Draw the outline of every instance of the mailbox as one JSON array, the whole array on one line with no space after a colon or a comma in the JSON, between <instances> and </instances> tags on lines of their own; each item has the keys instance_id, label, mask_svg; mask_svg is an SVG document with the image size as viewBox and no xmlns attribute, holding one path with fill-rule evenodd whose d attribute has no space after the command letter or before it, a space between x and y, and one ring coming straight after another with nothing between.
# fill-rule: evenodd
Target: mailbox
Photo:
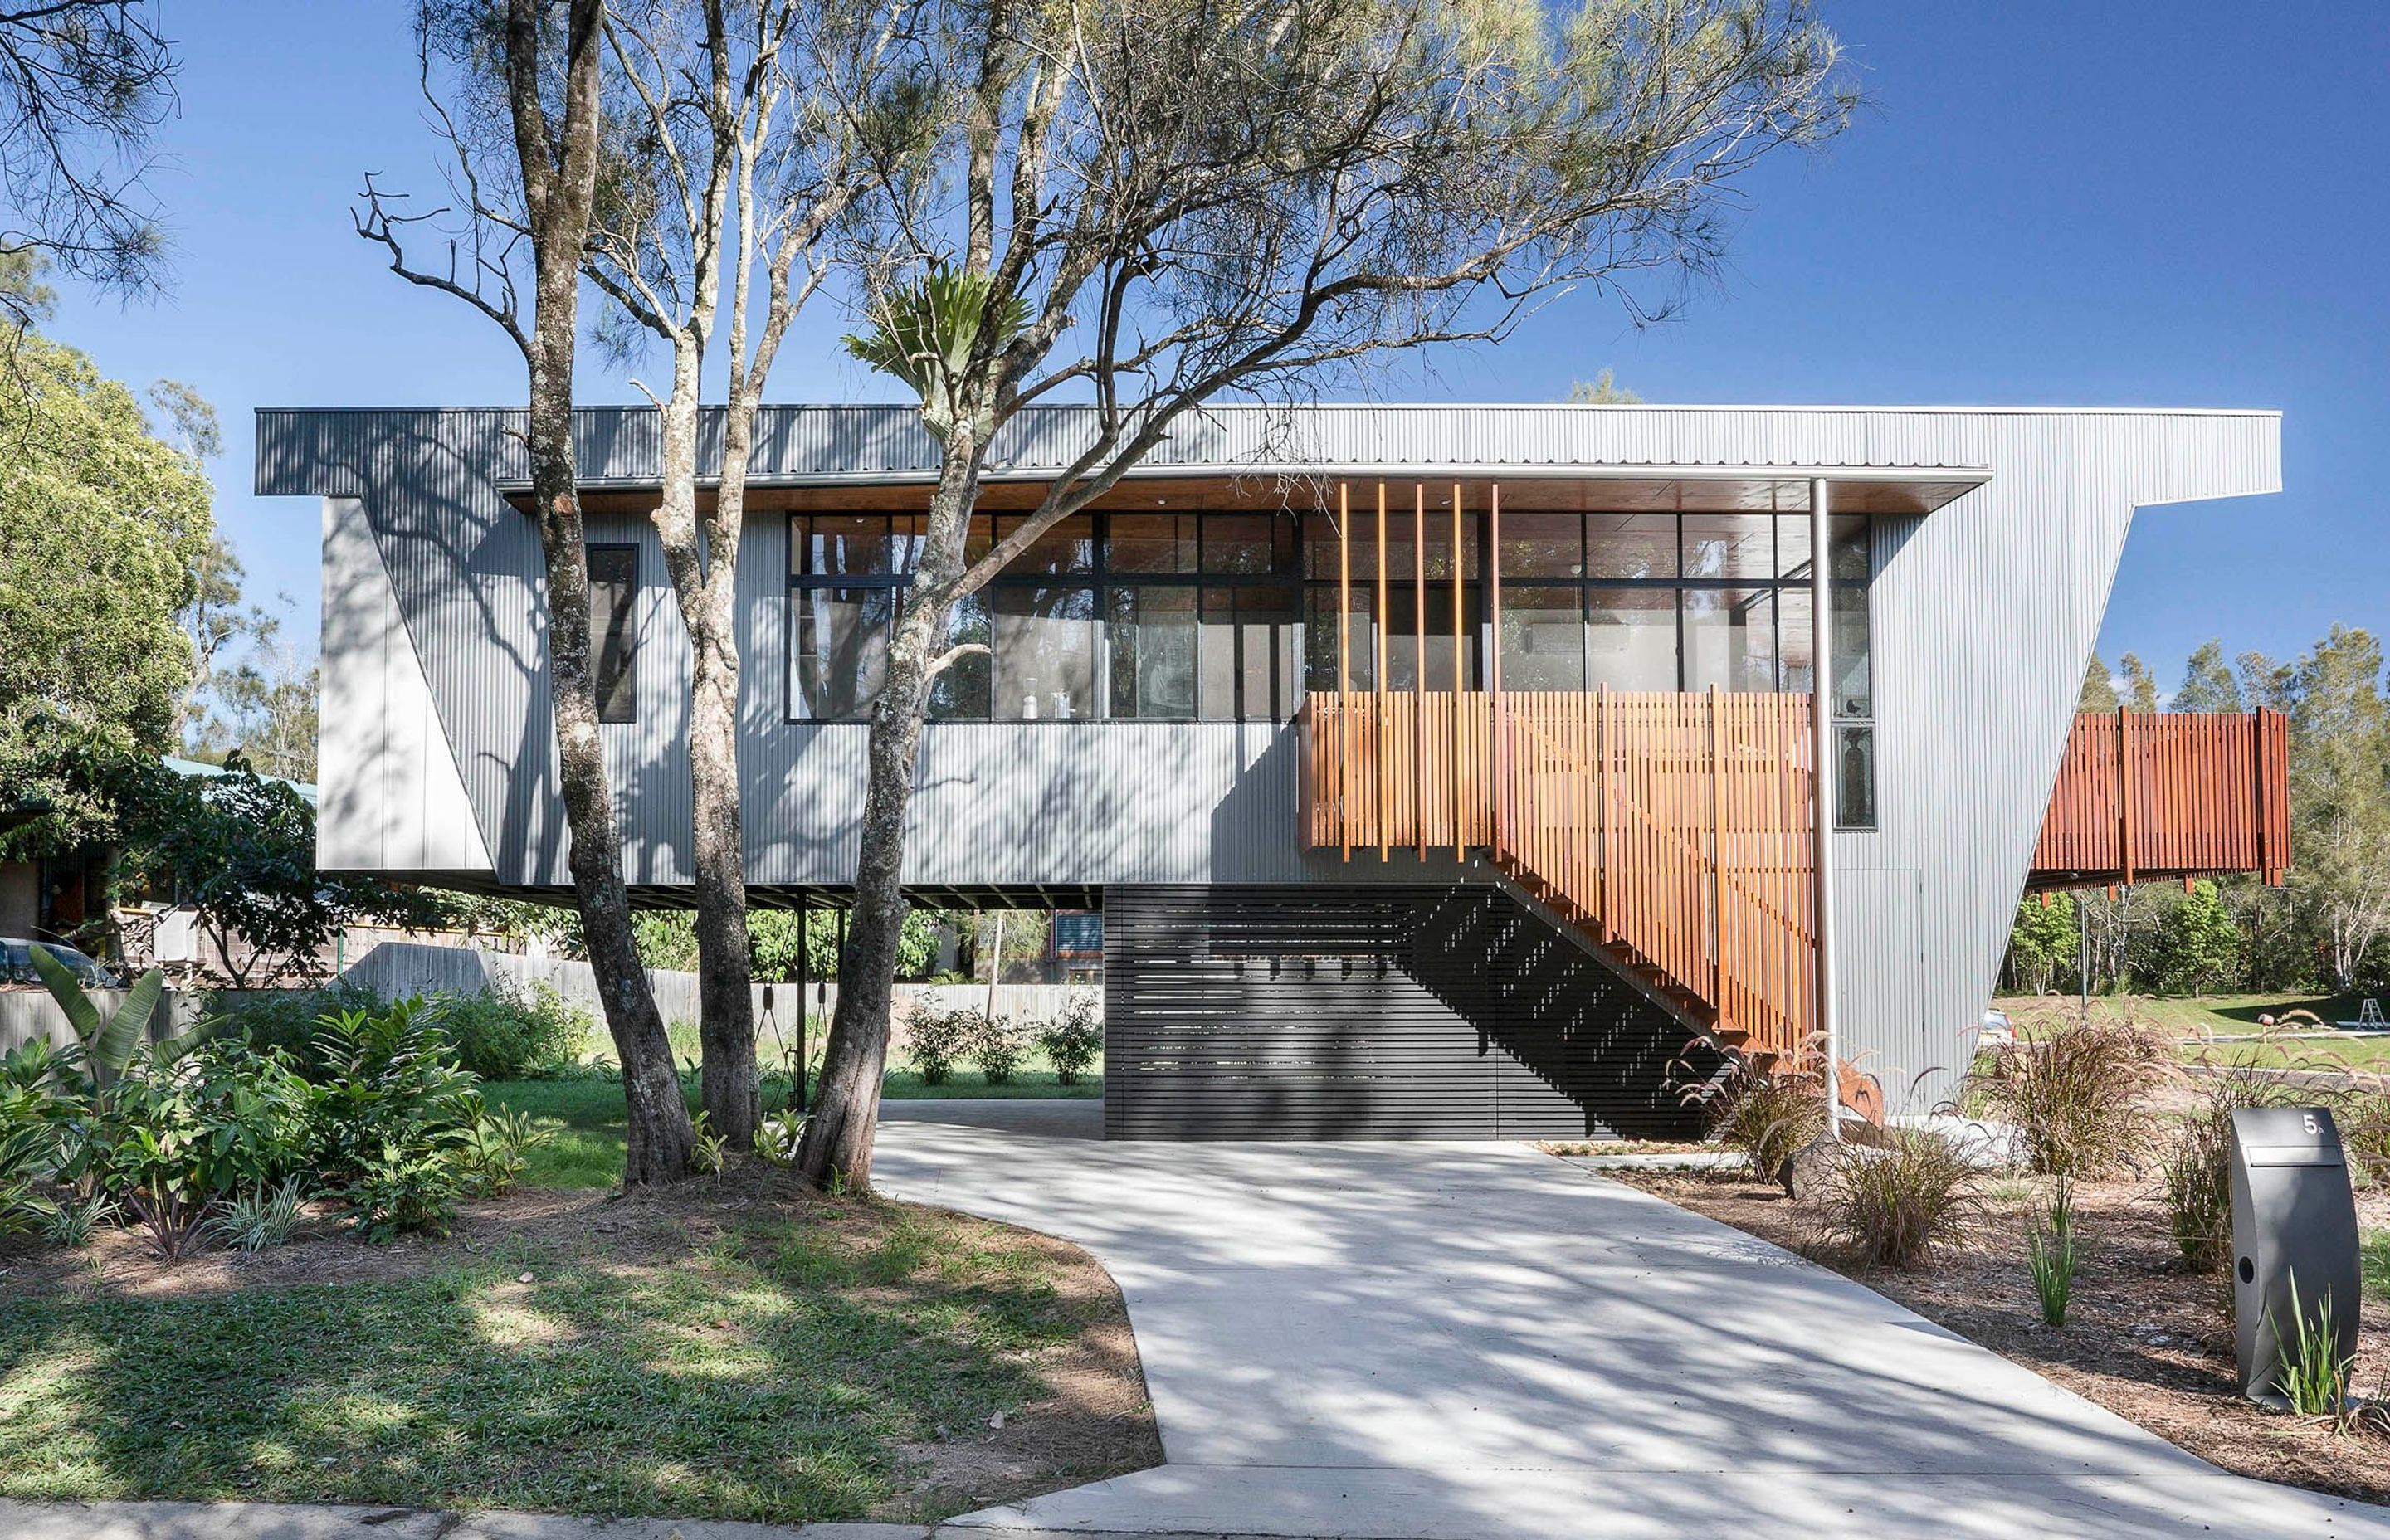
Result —
<instances>
[{"instance_id":1,"label":"mailbox","mask_svg":"<svg viewBox=\"0 0 2390 1540\"><path fill-rule=\"evenodd\" d=\"M2242 1392L2253 1400L2280 1405L2281 1341L2294 1335L2294 1287L2299 1311L2312 1322L2328 1308L2341 1355L2353 1358L2357 1346L2361 1283L2356 1209L2342 1147L2331 1112L2323 1108L2253 1108L2231 1113L2233 1280L2236 1310L2236 1341Z\"/></svg>"}]
</instances>

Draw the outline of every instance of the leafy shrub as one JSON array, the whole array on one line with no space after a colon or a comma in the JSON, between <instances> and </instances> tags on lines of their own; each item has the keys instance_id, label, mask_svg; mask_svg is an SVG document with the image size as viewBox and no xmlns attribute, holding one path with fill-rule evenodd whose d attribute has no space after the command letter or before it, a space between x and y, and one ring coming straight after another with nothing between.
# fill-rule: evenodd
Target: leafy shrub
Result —
<instances>
[{"instance_id":1,"label":"leafy shrub","mask_svg":"<svg viewBox=\"0 0 2390 1540\"><path fill-rule=\"evenodd\" d=\"M981 1015L971 1037L968 1053L990 1086L1010 1084L1026 1047L1022 1032L1009 1017Z\"/></svg>"},{"instance_id":2,"label":"leafy shrub","mask_svg":"<svg viewBox=\"0 0 2390 1540\"><path fill-rule=\"evenodd\" d=\"M318 990L295 990L253 994L234 1002L220 995L209 998L205 1009L217 1035L239 1037L259 1049L280 1049L311 1080L321 1070L315 1053L315 1038L322 1017L358 1011L378 1011L382 1004L374 991L361 984L342 980Z\"/></svg>"},{"instance_id":3,"label":"leafy shrub","mask_svg":"<svg viewBox=\"0 0 2390 1540\"><path fill-rule=\"evenodd\" d=\"M323 1018L315 1044L325 1080L320 1090L317 1160L331 1195L348 1208L352 1224L377 1242L403 1232L445 1233L467 1183L467 1152L486 1113L476 1079L457 1067L432 1005L407 998L377 1012L353 1011Z\"/></svg>"},{"instance_id":4,"label":"leafy shrub","mask_svg":"<svg viewBox=\"0 0 2390 1540\"><path fill-rule=\"evenodd\" d=\"M2289 1279L2293 1319L2287 1329L2278 1321L2274 1323L2278 1346L2277 1380L2294 1413L2302 1416L2338 1415L2344 1410L2354 1363L2341 1354L2333 1319L2334 1302L2328 1291L2317 1299L2313 1310L2303 1307L2294 1272Z\"/></svg>"},{"instance_id":5,"label":"leafy shrub","mask_svg":"<svg viewBox=\"0 0 2390 1540\"><path fill-rule=\"evenodd\" d=\"M501 978L482 993L463 996L435 995L418 1002L415 1008L434 1013L440 1030L452 1046L457 1067L485 1080L512 1079L551 1072L576 1059L596 1031L595 1017L542 981L526 986ZM255 1046L283 1048L310 1078L318 1078L326 1067L317 1056L317 1035L324 1017L381 1012L384 1004L372 989L352 982L341 982L316 991L293 991L264 995L229 1005L217 1020L221 1033L240 1035Z\"/></svg>"},{"instance_id":6,"label":"leafy shrub","mask_svg":"<svg viewBox=\"0 0 2390 1540\"><path fill-rule=\"evenodd\" d=\"M502 1108L485 1112L459 1149L457 1157L464 1190L473 1197L499 1197L510 1188L526 1166L525 1152L553 1143L559 1125L534 1119L518 1110Z\"/></svg>"},{"instance_id":7,"label":"leafy shrub","mask_svg":"<svg viewBox=\"0 0 2390 1540\"><path fill-rule=\"evenodd\" d=\"M586 1008L567 1000L550 984L538 981L527 987L501 979L481 995L443 1000L439 1024L454 1046L459 1068L484 1080L515 1079L548 1071L577 1059L597 1031L595 1018Z\"/></svg>"},{"instance_id":8,"label":"leafy shrub","mask_svg":"<svg viewBox=\"0 0 2390 1540\"><path fill-rule=\"evenodd\" d=\"M254 1053L237 1042L217 1040L177 1058L162 1046L127 1067L121 1079L97 1095L89 1119L64 1144L60 1175L119 1204L145 1233L152 1250L169 1264L178 1259L218 1205L242 1193L286 1181L309 1165L315 1093L279 1053Z\"/></svg>"},{"instance_id":9,"label":"leafy shrub","mask_svg":"<svg viewBox=\"0 0 2390 1540\"><path fill-rule=\"evenodd\" d=\"M2099 1019L2083 1021L2043 1021L2019 1031L2017 1042L1980 1059L1973 1079L1987 1114L2018 1127L2031 1168L2036 1174L2070 1177L2100 1175L2127 1162L2148 1140L2154 1126L2144 1099L2165 1073L2171 1058L2165 1040L2131 1020Z\"/></svg>"},{"instance_id":10,"label":"leafy shrub","mask_svg":"<svg viewBox=\"0 0 2390 1540\"><path fill-rule=\"evenodd\" d=\"M1825 1131L1823 1086L1815 1072L1763 1069L1745 1061L1719 1081L1704 1083L1689 1093L1690 1099L1703 1104L1710 1136L1744 1155L1759 1178L1771 1180L1792 1154Z\"/></svg>"},{"instance_id":11,"label":"leafy shrub","mask_svg":"<svg viewBox=\"0 0 2390 1540\"><path fill-rule=\"evenodd\" d=\"M2338 1099L2334 1108L2335 1122L2340 1130L2345 1155L2352 1168L2367 1183L2379 1185L2390 1180L2390 1090L2376 1080L2366 1087L2351 1092Z\"/></svg>"},{"instance_id":12,"label":"leafy shrub","mask_svg":"<svg viewBox=\"0 0 2390 1540\"><path fill-rule=\"evenodd\" d=\"M793 1166L806 1120L803 1116L790 1110L767 1116L760 1121L754 1136L753 1153L771 1165Z\"/></svg>"},{"instance_id":13,"label":"leafy shrub","mask_svg":"<svg viewBox=\"0 0 2390 1540\"><path fill-rule=\"evenodd\" d=\"M1104 1037L1091 997L1082 995L1071 996L1061 1010L1037 1032L1036 1042L1054 1068L1058 1082L1064 1086L1075 1085L1101 1050Z\"/></svg>"},{"instance_id":14,"label":"leafy shrub","mask_svg":"<svg viewBox=\"0 0 2390 1540\"><path fill-rule=\"evenodd\" d=\"M693 1141L687 1159L687 1168L692 1174L720 1176L726 1168L728 1146L726 1137L711 1130L709 1113L700 1110L693 1119Z\"/></svg>"},{"instance_id":15,"label":"leafy shrub","mask_svg":"<svg viewBox=\"0 0 2390 1540\"><path fill-rule=\"evenodd\" d=\"M2071 1183L2062 1178L2049 1204L2038 1215L2029 1238L2029 1262L2045 1322L2051 1327L2063 1327L2070 1305L2073 1287L2079 1261Z\"/></svg>"},{"instance_id":16,"label":"leafy shrub","mask_svg":"<svg viewBox=\"0 0 2390 1540\"><path fill-rule=\"evenodd\" d=\"M28 1045L0 1059L0 1217L34 1222L61 1245L84 1244L103 1219L121 1213L146 1234L151 1249L168 1263L178 1259L219 1205L303 1174L312 1162L315 1094L278 1049L254 1050L237 1038L203 1041L200 1030L164 1041L149 1040L163 981L154 970L136 983L117 1010L105 1016L63 970L45 970L45 978L76 1035L64 1048ZM34 1200L29 1183L36 1176L65 1185L70 1196Z\"/></svg>"},{"instance_id":17,"label":"leafy shrub","mask_svg":"<svg viewBox=\"0 0 2390 1540\"><path fill-rule=\"evenodd\" d=\"M382 1244L402 1234L447 1235L464 1187L459 1164L447 1149L392 1142L347 1168L340 1184L328 1192L347 1209L352 1226L369 1241Z\"/></svg>"},{"instance_id":18,"label":"leafy shrub","mask_svg":"<svg viewBox=\"0 0 2390 1540\"><path fill-rule=\"evenodd\" d=\"M117 1216L115 1203L102 1197L84 1200L69 1197L39 1200L40 1230L46 1240L66 1250L79 1250L90 1244L101 1226Z\"/></svg>"},{"instance_id":19,"label":"leafy shrub","mask_svg":"<svg viewBox=\"0 0 2390 1540\"><path fill-rule=\"evenodd\" d=\"M300 1179L294 1177L271 1189L261 1187L238 1195L207 1222L206 1229L234 1249L251 1253L288 1241L304 1210L305 1193Z\"/></svg>"},{"instance_id":20,"label":"leafy shrub","mask_svg":"<svg viewBox=\"0 0 2390 1540\"><path fill-rule=\"evenodd\" d=\"M948 1083L955 1062L968 1056L985 1019L982 1012L966 1008L940 1009L922 997L917 997L907 1015L907 1055L925 1084L933 1086Z\"/></svg>"},{"instance_id":21,"label":"leafy shrub","mask_svg":"<svg viewBox=\"0 0 2390 1540\"><path fill-rule=\"evenodd\" d=\"M1952 1144L1931 1131L1895 1127L1884 1130L1881 1146L1844 1146L1827 1164L1816 1199L1817 1221L1824 1238L1851 1247L1864 1264L1913 1271L1936 1250L1961 1240L1973 1227L1979 1206L1972 1170Z\"/></svg>"}]
</instances>

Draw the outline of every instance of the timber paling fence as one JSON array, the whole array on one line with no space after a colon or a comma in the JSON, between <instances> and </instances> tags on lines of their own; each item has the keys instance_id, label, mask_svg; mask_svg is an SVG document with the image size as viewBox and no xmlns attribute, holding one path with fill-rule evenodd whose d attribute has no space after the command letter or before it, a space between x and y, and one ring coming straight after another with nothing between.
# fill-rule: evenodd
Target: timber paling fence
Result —
<instances>
[{"instance_id":1,"label":"timber paling fence","mask_svg":"<svg viewBox=\"0 0 2390 1540\"><path fill-rule=\"evenodd\" d=\"M385 1001L412 995L471 996L505 984L525 992L544 983L566 1001L600 1018L599 999L592 969L580 961L407 943L377 944L341 974L341 979L364 984ZM61 1046L73 1039L64 1016L45 990L0 990L0 1054L40 1037ZM1020 1024L1052 1019L1073 996L1087 996L1101 1016L1102 990L1093 985L1004 984L996 989L995 1009ZM168 991L165 1008L153 1024L152 1038L167 1037L198 1022L211 999L220 1007L290 992L287 991ZM695 1022L700 1017L698 976L685 971L652 969L648 974L666 1022ZM903 1037L903 1013L912 1000L925 995L939 1008L984 1009L989 999L986 984L940 985L899 983L896 987L899 1043ZM753 987L759 1034L770 1046L775 1028L793 1040L799 1007L795 983L772 984L774 999L768 1020L763 1006L764 984ZM804 989L804 1013L825 1022L837 1003L836 984L814 982ZM114 1009L123 991L91 991L102 1011Z\"/></svg>"}]
</instances>

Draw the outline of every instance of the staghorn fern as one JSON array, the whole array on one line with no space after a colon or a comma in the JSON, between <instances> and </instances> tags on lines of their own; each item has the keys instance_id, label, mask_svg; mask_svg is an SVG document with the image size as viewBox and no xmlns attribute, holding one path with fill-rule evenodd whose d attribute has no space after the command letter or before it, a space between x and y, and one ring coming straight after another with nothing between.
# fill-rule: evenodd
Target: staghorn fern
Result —
<instances>
[{"instance_id":1,"label":"staghorn fern","mask_svg":"<svg viewBox=\"0 0 2390 1540\"><path fill-rule=\"evenodd\" d=\"M990 318L993 276L935 264L917 282L898 288L888 296L868 335L845 335L841 341L851 355L869 366L903 380L921 397L923 422L942 443L951 436L963 410L956 398L956 384L970 365ZM996 335L987 340L990 353L1007 348L1027 324L1030 310L1025 300L1014 295L995 308ZM981 438L993 430L993 423L975 417L972 426Z\"/></svg>"}]
</instances>

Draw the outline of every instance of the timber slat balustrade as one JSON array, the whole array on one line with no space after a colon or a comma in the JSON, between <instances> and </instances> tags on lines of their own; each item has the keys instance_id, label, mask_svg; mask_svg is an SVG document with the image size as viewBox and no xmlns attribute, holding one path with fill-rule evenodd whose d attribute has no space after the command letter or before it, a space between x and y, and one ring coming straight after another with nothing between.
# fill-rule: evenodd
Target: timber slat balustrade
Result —
<instances>
[{"instance_id":1,"label":"timber slat balustrade","mask_svg":"<svg viewBox=\"0 0 2390 1540\"><path fill-rule=\"evenodd\" d=\"M1512 877L1728 1043L1754 1053L1800 1059L1816 1021L1811 822L1814 745L1806 695L1588 693L1409 691L1317 693L1304 706L1306 841L1316 849L1486 849Z\"/></svg>"},{"instance_id":2,"label":"timber slat balustrade","mask_svg":"<svg viewBox=\"0 0 2390 1540\"><path fill-rule=\"evenodd\" d=\"M2286 720L2281 712L2262 710L2247 713L2139 713L2124 711L2080 713L2074 724L2033 861L2027 886L2039 890L2255 872L2269 884L2279 884L2290 861Z\"/></svg>"}]
</instances>

